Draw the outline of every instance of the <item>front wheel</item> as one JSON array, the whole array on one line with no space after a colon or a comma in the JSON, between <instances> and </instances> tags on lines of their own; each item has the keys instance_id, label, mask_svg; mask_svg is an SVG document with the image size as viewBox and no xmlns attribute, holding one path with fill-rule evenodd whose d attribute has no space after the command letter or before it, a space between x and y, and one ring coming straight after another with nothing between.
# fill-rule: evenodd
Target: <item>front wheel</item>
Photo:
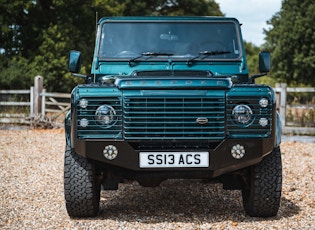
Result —
<instances>
[{"instance_id":1,"label":"front wheel","mask_svg":"<svg viewBox=\"0 0 315 230\"><path fill-rule=\"evenodd\" d=\"M253 217L271 217L276 215L278 211L280 204L282 185L282 168L280 147L275 147L272 152L268 155L258 164L249 168L248 175L244 179L244 185L242 190L243 204L246 214Z\"/></svg>"},{"instance_id":2,"label":"front wheel","mask_svg":"<svg viewBox=\"0 0 315 230\"><path fill-rule=\"evenodd\" d=\"M99 211L100 193L101 184L97 182L97 177L96 173L95 166L91 163L85 158L76 154L75 150L74 152L67 144L65 153L64 170L64 188L66 204L66 208L68 213L70 217L93 217L97 215Z\"/></svg>"}]
</instances>

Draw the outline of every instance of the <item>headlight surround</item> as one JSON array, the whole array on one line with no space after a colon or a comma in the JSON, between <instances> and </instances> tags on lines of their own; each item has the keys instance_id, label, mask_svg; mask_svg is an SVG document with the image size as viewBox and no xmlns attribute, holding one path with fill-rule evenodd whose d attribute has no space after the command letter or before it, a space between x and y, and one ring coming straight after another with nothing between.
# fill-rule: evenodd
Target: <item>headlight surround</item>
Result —
<instances>
[{"instance_id":1,"label":"headlight surround","mask_svg":"<svg viewBox=\"0 0 315 230\"><path fill-rule=\"evenodd\" d=\"M97 124L104 126L105 128L109 128L113 126L117 122L117 118L115 109L112 106L108 105L102 105L98 107L95 113L94 119L95 118Z\"/></svg>"},{"instance_id":2,"label":"headlight surround","mask_svg":"<svg viewBox=\"0 0 315 230\"><path fill-rule=\"evenodd\" d=\"M238 104L240 105L235 106L232 111L232 116L234 120L237 124L247 125L251 122L252 118L252 114L253 114L252 110L248 105L242 104Z\"/></svg>"}]
</instances>

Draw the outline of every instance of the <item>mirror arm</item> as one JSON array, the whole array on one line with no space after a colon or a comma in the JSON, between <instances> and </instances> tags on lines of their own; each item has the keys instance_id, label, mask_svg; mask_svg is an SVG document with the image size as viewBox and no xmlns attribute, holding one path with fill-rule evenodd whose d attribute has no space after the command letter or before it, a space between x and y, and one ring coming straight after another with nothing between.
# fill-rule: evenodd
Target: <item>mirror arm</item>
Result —
<instances>
[{"instance_id":1,"label":"mirror arm","mask_svg":"<svg viewBox=\"0 0 315 230\"><path fill-rule=\"evenodd\" d=\"M261 74L256 74L250 77L253 79L255 79L266 75L269 73L259 73Z\"/></svg>"},{"instance_id":2,"label":"mirror arm","mask_svg":"<svg viewBox=\"0 0 315 230\"><path fill-rule=\"evenodd\" d=\"M86 79L87 77L87 75L75 73L71 73L73 76L82 78Z\"/></svg>"}]
</instances>

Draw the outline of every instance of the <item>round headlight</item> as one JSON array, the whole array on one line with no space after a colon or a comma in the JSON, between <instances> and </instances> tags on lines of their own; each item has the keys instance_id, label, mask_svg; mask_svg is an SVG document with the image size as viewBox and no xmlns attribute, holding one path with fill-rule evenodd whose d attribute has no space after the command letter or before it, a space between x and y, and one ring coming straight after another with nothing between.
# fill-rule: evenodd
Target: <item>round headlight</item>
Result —
<instances>
[{"instance_id":1,"label":"round headlight","mask_svg":"<svg viewBox=\"0 0 315 230\"><path fill-rule=\"evenodd\" d=\"M262 98L259 100L259 104L262 108L266 108L268 105L268 99L266 98Z\"/></svg>"},{"instance_id":2,"label":"round headlight","mask_svg":"<svg viewBox=\"0 0 315 230\"><path fill-rule=\"evenodd\" d=\"M252 111L250 107L246 105L242 104L235 106L232 112L232 116L234 119L236 123L243 124L249 124L252 118Z\"/></svg>"},{"instance_id":3,"label":"round headlight","mask_svg":"<svg viewBox=\"0 0 315 230\"><path fill-rule=\"evenodd\" d=\"M116 112L114 108L112 106L108 105L103 105L99 107L98 107L95 113L95 119L97 123L106 127L110 127L114 125L116 122Z\"/></svg>"}]
</instances>

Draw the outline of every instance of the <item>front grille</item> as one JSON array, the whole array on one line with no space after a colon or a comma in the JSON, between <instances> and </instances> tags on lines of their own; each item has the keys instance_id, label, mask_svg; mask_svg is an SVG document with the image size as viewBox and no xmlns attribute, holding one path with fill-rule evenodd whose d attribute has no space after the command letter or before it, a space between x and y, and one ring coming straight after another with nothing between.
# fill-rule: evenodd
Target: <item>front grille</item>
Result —
<instances>
[{"instance_id":1,"label":"front grille","mask_svg":"<svg viewBox=\"0 0 315 230\"><path fill-rule=\"evenodd\" d=\"M190 140L212 139L214 140L223 139L225 134L225 98L224 93L208 96L209 95L188 96L177 96L175 92L174 95L164 96L125 96L123 99L123 126L125 139L130 140ZM197 123L197 118L205 118L209 121L205 124L201 124Z\"/></svg>"}]
</instances>

